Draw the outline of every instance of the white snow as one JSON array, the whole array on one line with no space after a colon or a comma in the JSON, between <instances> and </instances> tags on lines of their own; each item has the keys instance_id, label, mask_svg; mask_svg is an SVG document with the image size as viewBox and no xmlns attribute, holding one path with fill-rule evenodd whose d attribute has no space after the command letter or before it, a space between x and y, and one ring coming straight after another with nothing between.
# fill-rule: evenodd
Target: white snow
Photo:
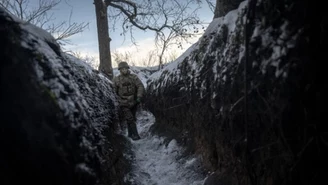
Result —
<instances>
[{"instance_id":1,"label":"white snow","mask_svg":"<svg viewBox=\"0 0 328 185\"><path fill-rule=\"evenodd\" d=\"M163 137L156 136L149 133L149 129L155 122L155 118L150 112L144 111L138 111L137 124L138 130L142 139L135 141L129 139L132 145L132 150L135 156L129 156L134 160L132 171L125 176L125 180L134 185L203 185L205 177L195 170L199 160L197 157L185 158L181 158L184 149L174 139L167 143ZM231 51L232 39L239 33L235 33L237 29L236 23L239 18L243 23L246 21L245 16L242 15L247 5L248 1L243 1L237 9L229 12L226 16L214 19L208 27L201 38L174 61L165 66L164 68L153 74L148 78L139 73L137 69L131 69L133 73L137 74L146 86L148 80L159 82L155 84L153 89L159 90L167 84L174 85L174 81L179 81L181 72L179 68L183 62L187 63L190 70L187 75L197 84L201 87L191 86L191 83L179 88L183 90L187 88L197 88L206 89L206 82L196 83L202 78L197 78L201 69L205 62L202 58L209 53L202 53L197 62L191 57L194 51L200 49L202 44L210 46L214 40L210 35L219 33L223 27L228 27L228 35L225 42L224 50L220 54L212 53L210 55L215 57L215 62L211 68L216 75L215 77L223 83L231 78L224 73L228 71L227 63L232 62L226 59L231 59L235 53ZM272 48L271 56L266 60L260 61L262 73L265 73L267 65L276 66L276 77L282 76L285 77L288 75L283 69L279 69L280 58L287 54L289 48L293 48L293 42L298 35L293 35L293 38L283 46L277 45L282 43L280 40L276 41L270 35L273 28L262 29L260 23L257 23L251 38L252 42L256 37L260 37L262 46ZM245 47L242 45L238 47L238 54L235 62L241 63L245 55ZM284 39L289 36L287 34L288 21L280 27L281 31L280 39ZM243 99L241 98L231 106L231 110ZM213 92L212 98L218 96L217 92ZM223 112L223 107L221 107L219 112ZM201 90L200 97L204 95ZM114 75L119 72L114 70ZM260 65L254 62L254 66ZM123 133L126 137L128 133Z\"/></svg>"},{"instance_id":2,"label":"white snow","mask_svg":"<svg viewBox=\"0 0 328 185\"><path fill-rule=\"evenodd\" d=\"M140 140L134 141L130 139L132 146L132 150L135 154L134 162L132 171L125 176L125 181L127 181L134 185L202 185L205 177L194 171L199 163L199 159L194 157L185 159L180 157L184 149L178 145L177 141L173 139L168 143L165 142L165 138L153 135L150 134L149 129L155 121L154 117L150 112L138 110L137 115L137 125L141 138ZM127 134L125 131L125 135L127 138Z\"/></svg>"},{"instance_id":3,"label":"white snow","mask_svg":"<svg viewBox=\"0 0 328 185\"><path fill-rule=\"evenodd\" d=\"M80 163L76 165L76 170L81 170L88 173L93 176L95 176L96 175L92 169L87 166L88 165L84 163Z\"/></svg>"},{"instance_id":4,"label":"white snow","mask_svg":"<svg viewBox=\"0 0 328 185\"><path fill-rule=\"evenodd\" d=\"M149 134L149 129L155 122L154 116L149 112L143 110L138 112L137 122L138 130L142 139L136 141L130 140L135 157L132 171L125 176L125 180L138 185L202 185L204 181L204 177L198 172L194 171L199 162L199 158L185 158L181 157L184 149L174 139L166 144L165 138ZM49 88L57 100L60 107L65 113L68 116L78 112L75 102L79 100L86 110L90 107L87 103L81 96L76 85L62 76L68 76L63 69L60 61L62 60L54 51L49 48L49 42L55 43L53 38L50 34L35 26L23 22L13 16L13 19L17 20L22 28L29 32L21 44L28 49L35 49L36 54L41 53L47 60L42 58L36 63L35 68L38 77L42 84ZM169 81L178 81L181 72L179 67L184 60L188 63L191 70L188 74L195 83L201 78L196 78L199 74L204 62L201 56L200 62L196 63L190 56L194 51L200 48L200 44L206 39L208 46L214 41L209 36L214 32L219 32L225 25L228 29L228 36L225 50L219 56L215 56L216 61L211 69L217 74L216 78L226 82L227 76L223 73L227 70L226 63L231 62L226 60L231 52L228 49L230 45L229 40L236 28L236 21L240 15L239 14L247 5L247 0L241 3L238 9L229 12L226 16L214 19L208 27L202 37L173 62L167 65L162 69L152 75L141 72L142 68L131 66L131 72L138 75L146 88L148 80L156 81L161 79L160 83L154 85L161 87ZM302 30L292 36L293 39L281 46L280 40L275 41L270 35L273 28L261 29L261 25L257 24L251 38L261 37L261 43L263 47L269 47L273 49L271 55L267 60L261 61L261 69L263 74L266 73L266 67L269 65L276 67L276 77L282 76L287 78L288 74L283 69L279 69L280 58L288 53L289 49L294 47L294 42ZM44 79L45 74L40 64L50 61L48 64L57 75L58 73L58 78ZM91 74L93 71L92 67L76 59L72 56L62 54L64 56L84 70ZM63 84L68 84L74 88L76 99L70 98L62 99L60 95L67 93L64 88ZM289 37L287 28L289 23L287 21L281 28L281 34L279 38L284 39ZM237 61L240 63L245 54L245 50L244 46L240 46L239 54ZM83 137L81 144L92 150L92 145L87 138ZM92 170L87 167L85 163L81 163L76 167L92 173ZM201 88L205 89L206 85L203 80L200 87L195 86L191 88ZM114 69L114 77L119 73L117 69ZM218 94L214 91L211 97L215 98ZM105 81L110 81L102 75L98 74ZM180 90L190 88L186 85L185 87L181 87ZM76 128L81 125L70 125L71 127ZM86 83L86 89L92 90ZM35 41L32 47L31 40ZM126 137L128 133L123 133ZM203 52L203 56L207 54ZM254 66L259 64L254 63Z\"/></svg>"},{"instance_id":5,"label":"white snow","mask_svg":"<svg viewBox=\"0 0 328 185\"><path fill-rule=\"evenodd\" d=\"M243 19L245 11L246 6L248 1L243 1L238 8L226 14L225 16L213 19L205 31L202 37L182 54L179 58L174 61L170 63L161 70L151 75L149 78L151 81L156 82L153 88L157 93L160 91L160 87L164 87L168 84L172 85L174 82L179 81L181 72L180 66L183 64L188 67L188 71L184 71L193 82L188 84L190 88L206 90L203 88L203 80L200 76L200 72L201 72L206 62L205 57L210 55L214 57L215 61L212 67L213 72L217 81L225 81L225 77L222 74L222 68L224 71L226 64L231 61L229 59L234 56L230 56L234 53L230 49L232 44L231 44L236 35L236 23L239 18ZM220 54L214 53L206 53L212 51L208 48L212 46L215 41L216 35L222 33L224 28L227 28L228 34L226 40L223 40L224 48L225 48ZM239 46L239 53L237 60L240 64L245 53L244 50L244 46ZM193 52L198 52L199 48L206 52L204 53L199 53L196 55L197 59L194 58ZM221 66L221 69L217 68ZM220 78L221 75L223 78Z\"/></svg>"},{"instance_id":6,"label":"white snow","mask_svg":"<svg viewBox=\"0 0 328 185\"><path fill-rule=\"evenodd\" d=\"M16 17L12 15L6 17L6 19L14 21L21 27L22 31L20 36L21 41L20 43L23 48L33 56L33 60L21 62L30 62L34 69L30 73L35 75L41 90L48 95L54 100L65 117L68 125L61 125L71 131L79 128L80 136L71 136L75 139L71 142L78 142L81 153L84 157L74 168L78 171L84 171L91 175L96 175L92 166L87 165L88 160L92 159L102 161L104 156L99 153L97 146L104 146L104 143L108 142L106 137L103 134L102 129L107 128L109 124L105 124L103 120L92 122L90 117L96 113L99 117L103 116L115 118L114 112L117 110L118 104L112 90L109 85L109 80L96 73L92 73L92 67L72 56L61 51L59 46L51 34L35 26L20 20ZM111 99L114 105L110 109L105 105L101 104L99 98L97 107L91 105L92 103L88 97L95 95L95 92L101 92L101 96L97 93L97 97L107 97ZM84 90L84 87L78 83L81 81L87 83L90 81L94 82L92 91L88 84ZM0 7L1 15L4 11ZM63 123L58 122L58 125L67 123ZM109 110L113 114L109 115ZM71 161L73 164L77 161Z\"/></svg>"},{"instance_id":7,"label":"white snow","mask_svg":"<svg viewBox=\"0 0 328 185\"><path fill-rule=\"evenodd\" d=\"M280 76L284 77L284 78L288 76L287 71L286 73L285 68L289 67L287 63L283 68L280 67L281 59L282 58L287 55L288 51L295 46L294 42L299 36L302 31L303 30L300 30L296 33L293 36L288 29L289 22L285 20L284 24L281 25L280 30L280 34L277 39L272 36L272 34L273 28L271 27L264 29L262 29L261 24L257 23L251 39L252 40L253 40L258 37L260 37L262 42L261 43L262 46L257 50L257 53L259 53L261 48L270 48L272 49L271 56L261 61L261 68L262 74L265 74L268 66L272 66L276 69L275 73L275 77L280 77ZM258 64L253 64L256 65Z\"/></svg>"}]
</instances>

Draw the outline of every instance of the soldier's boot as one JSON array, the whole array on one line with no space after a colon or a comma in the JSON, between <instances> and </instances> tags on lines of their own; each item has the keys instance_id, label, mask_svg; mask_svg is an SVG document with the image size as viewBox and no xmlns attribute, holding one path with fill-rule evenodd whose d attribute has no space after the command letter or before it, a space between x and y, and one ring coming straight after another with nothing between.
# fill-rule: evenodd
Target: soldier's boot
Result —
<instances>
[{"instance_id":1,"label":"soldier's boot","mask_svg":"<svg viewBox=\"0 0 328 185\"><path fill-rule=\"evenodd\" d=\"M128 129L125 121L122 121L119 123L121 131L125 133L126 133L127 128Z\"/></svg>"},{"instance_id":2,"label":"soldier's boot","mask_svg":"<svg viewBox=\"0 0 328 185\"><path fill-rule=\"evenodd\" d=\"M128 122L127 124L128 136L129 137L131 138L132 136L132 128L130 123Z\"/></svg>"},{"instance_id":3,"label":"soldier's boot","mask_svg":"<svg viewBox=\"0 0 328 185\"><path fill-rule=\"evenodd\" d=\"M133 139L134 140L139 140L140 138L140 136L139 136L135 122L130 122L128 123L129 131L128 129L129 133L129 137Z\"/></svg>"}]
</instances>

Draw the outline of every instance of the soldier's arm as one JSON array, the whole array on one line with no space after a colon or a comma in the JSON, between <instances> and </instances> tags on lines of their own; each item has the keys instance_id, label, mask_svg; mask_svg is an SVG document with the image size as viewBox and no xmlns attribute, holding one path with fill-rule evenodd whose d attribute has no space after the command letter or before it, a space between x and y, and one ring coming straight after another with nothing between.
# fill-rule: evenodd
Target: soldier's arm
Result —
<instances>
[{"instance_id":1,"label":"soldier's arm","mask_svg":"<svg viewBox=\"0 0 328 185\"><path fill-rule=\"evenodd\" d=\"M137 96L138 98L142 98L144 94L145 88L141 80L136 76L135 77L135 82L137 89Z\"/></svg>"}]
</instances>

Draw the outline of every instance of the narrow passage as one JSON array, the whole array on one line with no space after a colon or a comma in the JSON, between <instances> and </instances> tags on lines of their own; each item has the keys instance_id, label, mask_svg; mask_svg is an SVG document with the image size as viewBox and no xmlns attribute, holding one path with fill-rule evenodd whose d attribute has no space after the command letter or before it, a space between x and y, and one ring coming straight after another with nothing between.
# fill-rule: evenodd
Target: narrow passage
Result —
<instances>
[{"instance_id":1,"label":"narrow passage","mask_svg":"<svg viewBox=\"0 0 328 185\"><path fill-rule=\"evenodd\" d=\"M132 171L125 177L125 181L129 182L133 185L202 185L205 177L200 174L197 170L199 167L199 160L196 158L183 158L181 155L183 151L182 147L178 146L176 140L172 140L168 143L163 142L165 138L152 135L148 132L151 125L155 123L155 118L150 112L144 111L137 111L137 125L141 138L140 140L134 141L129 139L132 144L132 150L135 156L133 158ZM124 136L127 136L126 132Z\"/></svg>"}]
</instances>

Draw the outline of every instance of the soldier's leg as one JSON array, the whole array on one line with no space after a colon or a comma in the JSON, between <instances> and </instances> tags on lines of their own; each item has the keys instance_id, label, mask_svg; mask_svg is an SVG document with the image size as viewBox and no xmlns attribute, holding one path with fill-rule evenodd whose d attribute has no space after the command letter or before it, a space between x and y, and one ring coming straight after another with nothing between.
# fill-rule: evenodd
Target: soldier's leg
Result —
<instances>
[{"instance_id":1,"label":"soldier's leg","mask_svg":"<svg viewBox=\"0 0 328 185\"><path fill-rule=\"evenodd\" d=\"M133 121L131 122L130 122L132 134L133 138L132 139L136 140L140 139L140 136L139 136L136 124L136 116L137 106L135 106L130 109L133 117Z\"/></svg>"},{"instance_id":2,"label":"soldier's leg","mask_svg":"<svg viewBox=\"0 0 328 185\"><path fill-rule=\"evenodd\" d=\"M119 112L119 124L122 132L125 132L127 128L125 117L125 114L123 109L121 108Z\"/></svg>"},{"instance_id":3,"label":"soldier's leg","mask_svg":"<svg viewBox=\"0 0 328 185\"><path fill-rule=\"evenodd\" d=\"M135 122L135 119L133 110L125 107L124 106L123 110L126 122L127 122L128 132L128 136L135 140L140 138L138 134Z\"/></svg>"},{"instance_id":4,"label":"soldier's leg","mask_svg":"<svg viewBox=\"0 0 328 185\"><path fill-rule=\"evenodd\" d=\"M132 133L131 128L129 125L130 125L129 122L131 118L131 113L130 109L126 107L122 107L121 109L123 117L124 117L124 121L127 127L128 135L128 137L131 137Z\"/></svg>"}]
</instances>

